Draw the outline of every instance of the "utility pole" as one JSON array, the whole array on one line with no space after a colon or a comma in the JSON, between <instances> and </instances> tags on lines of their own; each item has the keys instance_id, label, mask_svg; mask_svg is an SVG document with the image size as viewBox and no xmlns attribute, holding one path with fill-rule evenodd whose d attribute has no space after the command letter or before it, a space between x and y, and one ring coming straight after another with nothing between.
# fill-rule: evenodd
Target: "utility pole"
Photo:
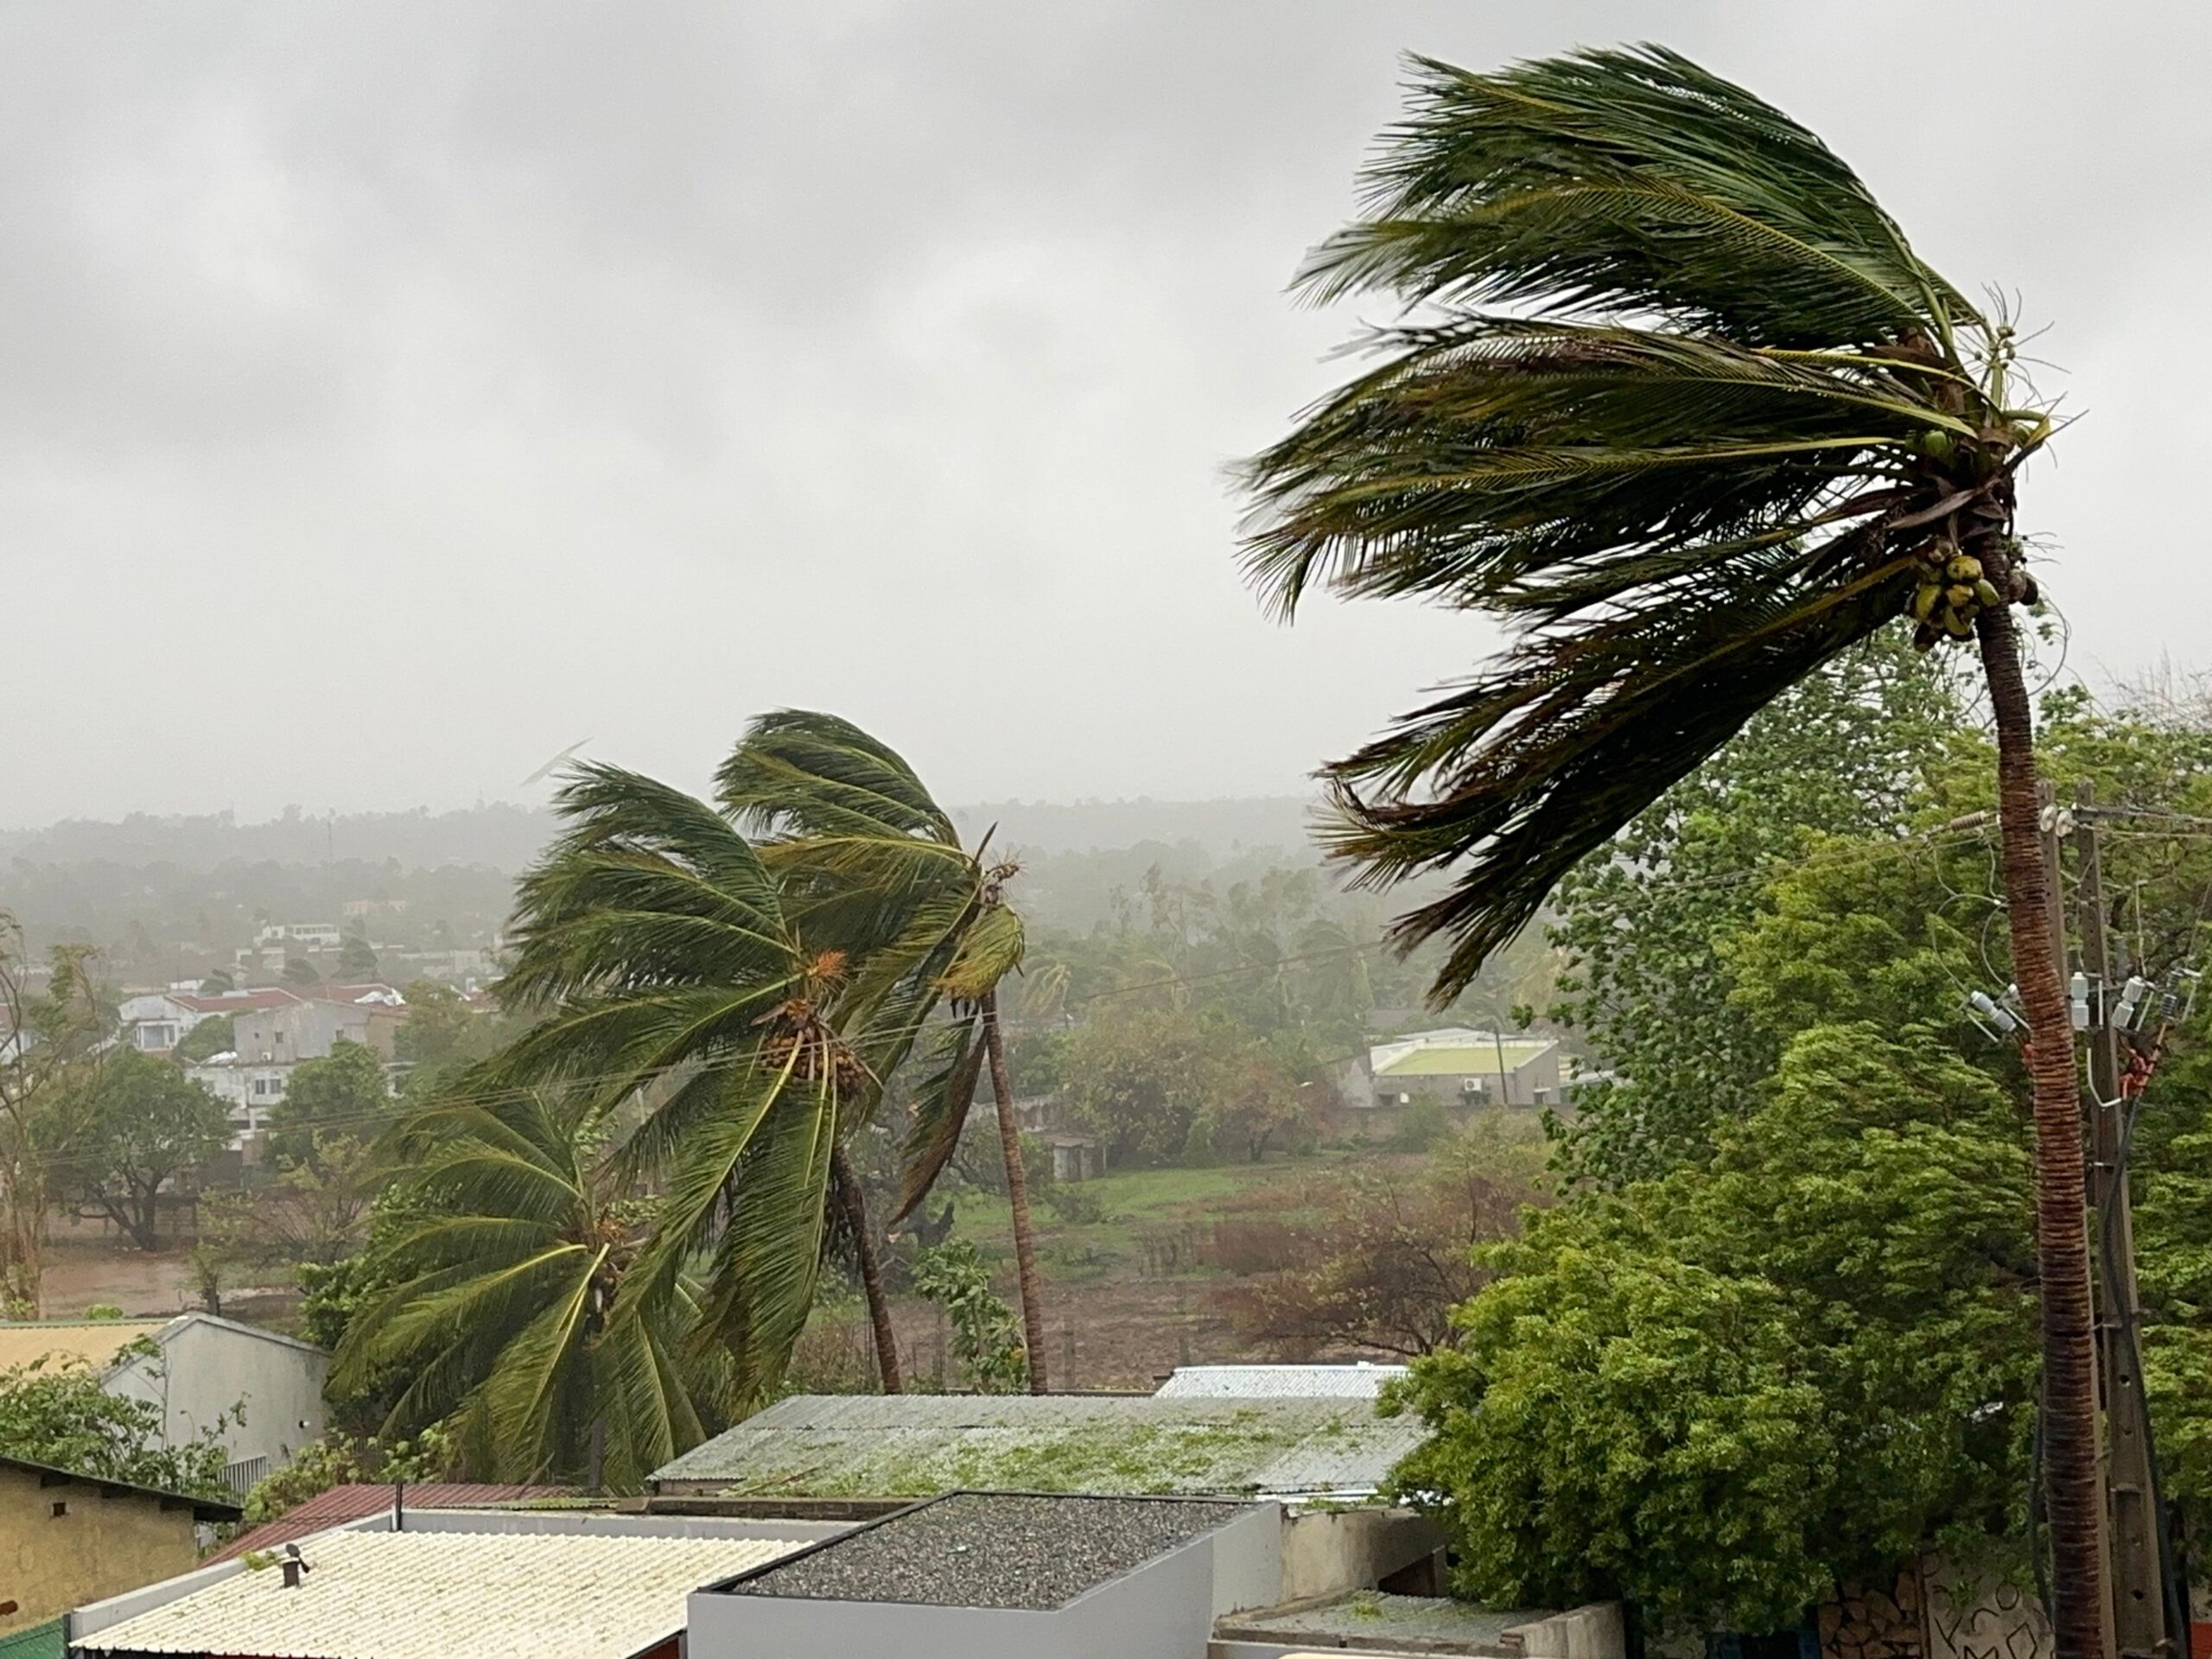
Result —
<instances>
[{"instance_id":1,"label":"utility pole","mask_svg":"<svg viewBox=\"0 0 2212 1659\"><path fill-rule=\"evenodd\" d=\"M2086 783L2078 787L2071 836L2078 859L2077 916L2081 943L2080 971L2088 976L2093 1001L2089 1029L2088 1170L2095 1338L2104 1427L2107 1545L2113 1635L2120 1659L2170 1659L2186 1653L2187 1632L2170 1630L2144 1393L2138 1370L2137 1287L2129 1192L2120 1158L2129 1103L2123 1100L2122 1036L2113 1022L2113 984L2107 930L2108 920L2092 791Z\"/></svg>"}]
</instances>

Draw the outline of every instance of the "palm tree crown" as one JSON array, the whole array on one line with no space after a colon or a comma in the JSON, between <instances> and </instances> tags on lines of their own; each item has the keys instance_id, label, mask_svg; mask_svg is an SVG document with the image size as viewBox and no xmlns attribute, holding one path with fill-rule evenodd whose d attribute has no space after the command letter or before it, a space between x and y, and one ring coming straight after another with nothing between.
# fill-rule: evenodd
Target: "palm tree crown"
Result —
<instances>
[{"instance_id":1,"label":"palm tree crown","mask_svg":"<svg viewBox=\"0 0 2212 1659\"><path fill-rule=\"evenodd\" d=\"M366 1268L386 1289L353 1321L336 1357L334 1381L342 1390L384 1376L404 1378L383 1427L388 1434L410 1435L435 1423L453 1421L477 1465L496 1478L523 1479L586 1469L595 1437L604 1442L606 1478L627 1488L706 1433L700 1407L715 1393L712 1371L686 1362L675 1341L692 1313L683 1290L641 1303L622 1303L620 1287L644 1239L645 1215L604 1166L607 1132L601 1116L576 1098L507 1090L432 1106L397 1127L386 1150L404 1167L401 1219L389 1236L372 1240Z\"/></svg>"},{"instance_id":2,"label":"palm tree crown","mask_svg":"<svg viewBox=\"0 0 2212 1659\"><path fill-rule=\"evenodd\" d=\"M695 1351L722 1345L731 1356L734 1409L757 1403L775 1388L810 1308L823 1246L832 1163L842 1116L868 1093L868 1068L839 1026L837 1006L849 991L843 953L810 943L786 912L779 883L726 817L684 793L620 768L593 765L579 768L557 800L568 828L519 885L514 964L500 986L502 999L539 1019L496 1063L512 1079L570 1084L605 1111L644 1100L645 1114L619 1149L621 1166L664 1179L654 1236L624 1287L626 1298L668 1295L695 1251L707 1252Z\"/></svg>"},{"instance_id":3,"label":"palm tree crown","mask_svg":"<svg viewBox=\"0 0 2212 1659\"><path fill-rule=\"evenodd\" d=\"M1018 867L963 847L957 827L900 754L850 721L810 710L780 710L756 719L717 776L721 802L731 817L761 837L760 857L784 881L801 924L851 950L857 964L849 1005L880 1039L863 1045L877 1094L926 1028L936 1032L930 1071L918 1090L897 1215L917 1208L952 1156L985 1064L990 1068L1006 1165L1032 1387L1046 1386L1040 1288L997 1007L997 988L1022 962L1026 932L1004 890ZM940 1002L950 1002L953 1020L931 1020Z\"/></svg>"},{"instance_id":4,"label":"palm tree crown","mask_svg":"<svg viewBox=\"0 0 2212 1659\"><path fill-rule=\"evenodd\" d=\"M1408 116L1366 175L1367 213L1316 251L1298 281L1319 300L1376 288L1399 296L1410 315L1370 341L1382 361L1320 403L1248 469L1259 504L1246 553L1252 576L1285 613L1317 584L1358 595L1419 594L1499 613L1521 626L1509 653L1332 768L1338 848L1376 884L1458 865L1453 889L1398 924L1405 944L1442 931L1453 944L1435 989L1446 1001L1530 918L1563 874L1720 745L1780 690L1894 617L1916 611L1923 639L1968 637L1978 613L2030 592L2010 535L2012 474L2051 429L2045 411L2008 406L2012 336L1923 262L1859 180L1815 136L1760 100L1662 48L1585 53L1481 76L1420 59Z\"/></svg>"}]
</instances>

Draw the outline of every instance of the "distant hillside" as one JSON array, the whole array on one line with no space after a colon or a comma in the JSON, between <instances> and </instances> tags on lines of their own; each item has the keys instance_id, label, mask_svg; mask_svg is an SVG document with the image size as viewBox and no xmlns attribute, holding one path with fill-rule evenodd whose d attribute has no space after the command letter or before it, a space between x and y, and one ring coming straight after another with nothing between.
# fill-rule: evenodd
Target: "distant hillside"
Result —
<instances>
[{"instance_id":1,"label":"distant hillside","mask_svg":"<svg viewBox=\"0 0 2212 1659\"><path fill-rule=\"evenodd\" d=\"M970 841L995 822L999 828L995 844L1048 855L1114 850L1153 843L1173 845L1192 843L1216 860L1260 849L1282 849L1304 855L1313 849L1307 826L1314 803L1301 797L1276 797L1192 802L1140 800L1065 804L1010 801L955 808L955 819Z\"/></svg>"},{"instance_id":2,"label":"distant hillside","mask_svg":"<svg viewBox=\"0 0 2212 1659\"><path fill-rule=\"evenodd\" d=\"M183 872L210 872L231 864L308 866L350 862L420 870L465 865L516 874L533 859L553 833L553 819L544 808L497 803L434 814L421 810L309 817L296 810L263 823L241 823L231 813L191 817L136 815L118 822L72 820L36 830L0 830L0 893L6 892L6 868L19 862L41 867L168 868ZM995 845L1046 855L1126 849L1147 843L1194 846L1213 860L1263 849L1309 849L1305 823L1311 805L1296 797L1198 802L1136 801L1054 804L1014 801L957 808L954 817L970 839L996 823Z\"/></svg>"},{"instance_id":3,"label":"distant hillside","mask_svg":"<svg viewBox=\"0 0 2212 1659\"><path fill-rule=\"evenodd\" d=\"M499 803L435 814L423 810L308 817L294 808L280 817L242 824L230 813L192 817L134 815L118 823L73 819L39 830L0 831L0 868L17 861L44 866L170 867L187 871L212 871L231 863L305 865L353 861L416 869L478 865L512 874L528 863L551 835L551 816L543 809Z\"/></svg>"}]
</instances>

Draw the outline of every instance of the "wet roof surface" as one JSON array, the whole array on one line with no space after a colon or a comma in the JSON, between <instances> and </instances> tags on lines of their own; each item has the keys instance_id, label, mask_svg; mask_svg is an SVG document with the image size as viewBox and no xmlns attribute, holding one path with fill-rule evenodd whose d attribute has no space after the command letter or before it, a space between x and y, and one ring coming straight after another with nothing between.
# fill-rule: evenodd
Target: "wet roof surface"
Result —
<instances>
[{"instance_id":1,"label":"wet roof surface","mask_svg":"<svg viewBox=\"0 0 2212 1659\"><path fill-rule=\"evenodd\" d=\"M1357 1495L1372 1491L1423 1436L1417 1419L1377 1419L1372 1402L1360 1398L1094 1396L792 1396L655 1471L656 1482L724 1483L731 1494L824 1497L928 1496L959 1488L1115 1495L1260 1496Z\"/></svg>"},{"instance_id":2,"label":"wet roof surface","mask_svg":"<svg viewBox=\"0 0 2212 1659\"><path fill-rule=\"evenodd\" d=\"M1039 1610L1052 1609L1226 1522L1241 1511L1236 1503L994 1493L957 1493L899 1514L728 1587L730 1594Z\"/></svg>"}]
</instances>

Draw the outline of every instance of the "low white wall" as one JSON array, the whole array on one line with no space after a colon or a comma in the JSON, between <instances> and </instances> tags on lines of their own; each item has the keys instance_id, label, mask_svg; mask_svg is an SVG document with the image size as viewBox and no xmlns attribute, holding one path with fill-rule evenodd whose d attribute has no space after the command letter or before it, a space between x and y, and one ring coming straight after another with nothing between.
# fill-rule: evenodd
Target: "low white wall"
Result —
<instances>
[{"instance_id":1,"label":"low white wall","mask_svg":"<svg viewBox=\"0 0 2212 1659\"><path fill-rule=\"evenodd\" d=\"M1280 1510L1273 1504L1256 1506L1217 1529L1097 1586L1057 1610L946 1607L916 1604L820 1599L696 1592L689 1599L689 1659L855 1659L856 1655L897 1654L899 1659L1204 1659L1217 1614L1279 1601L1281 1587Z\"/></svg>"}]
</instances>

